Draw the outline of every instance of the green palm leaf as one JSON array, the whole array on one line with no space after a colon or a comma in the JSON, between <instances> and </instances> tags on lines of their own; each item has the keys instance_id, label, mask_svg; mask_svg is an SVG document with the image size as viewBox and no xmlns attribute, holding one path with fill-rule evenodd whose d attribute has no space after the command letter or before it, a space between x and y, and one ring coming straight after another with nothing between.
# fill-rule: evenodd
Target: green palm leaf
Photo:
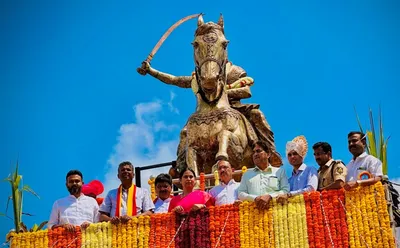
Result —
<instances>
[{"instance_id":1,"label":"green palm leaf","mask_svg":"<svg viewBox=\"0 0 400 248\"><path fill-rule=\"evenodd\" d=\"M375 128L375 124L372 110L370 107L369 110L370 132L368 129L366 132L368 142L367 149L367 153L381 160L382 164L383 174L387 175L388 171L387 158L387 146L389 138L385 139L384 134L383 121L381 108L379 105L379 115L378 117L379 133L376 133ZM364 132L362 127L361 122L356 110L355 110L357 122L361 132L365 133ZM378 140L377 135L379 135Z\"/></svg>"},{"instance_id":2,"label":"green palm leaf","mask_svg":"<svg viewBox=\"0 0 400 248\"><path fill-rule=\"evenodd\" d=\"M3 180L10 183L11 189L11 195L8 199L7 203L6 212L7 212L9 201L12 200L14 221L15 229L17 233L21 231L27 230L25 225L23 225L22 220L22 214L27 214L23 212L23 192L28 192L39 198L39 195L34 191L27 185L22 185L22 175L18 174L18 169L19 165L17 160L15 171L10 175Z\"/></svg>"},{"instance_id":3,"label":"green palm leaf","mask_svg":"<svg viewBox=\"0 0 400 248\"><path fill-rule=\"evenodd\" d=\"M32 194L38 198L40 199L39 195L31 189L28 185L24 185L22 189L22 191L28 192Z\"/></svg>"}]
</instances>

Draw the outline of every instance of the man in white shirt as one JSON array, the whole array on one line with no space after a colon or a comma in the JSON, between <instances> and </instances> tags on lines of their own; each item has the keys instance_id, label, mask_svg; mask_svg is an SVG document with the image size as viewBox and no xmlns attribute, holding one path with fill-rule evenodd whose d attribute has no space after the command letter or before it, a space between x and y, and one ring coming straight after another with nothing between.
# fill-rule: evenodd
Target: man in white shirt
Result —
<instances>
[{"instance_id":1,"label":"man in white shirt","mask_svg":"<svg viewBox=\"0 0 400 248\"><path fill-rule=\"evenodd\" d=\"M156 177L155 182L155 188L157 196L157 197L153 202L155 206L155 208L154 212L157 213L166 213L168 212L169 204L172 198L171 191L172 193L172 177L168 174L160 174Z\"/></svg>"},{"instance_id":2,"label":"man in white shirt","mask_svg":"<svg viewBox=\"0 0 400 248\"><path fill-rule=\"evenodd\" d=\"M80 226L83 228L89 227L90 223L94 223L99 221L99 207L96 200L91 197L84 195L81 191L82 186L83 182L83 177L81 172L77 170L72 170L67 173L66 178L66 185L70 195L64 198L58 200L54 202L48 223L48 228L54 228L62 226L69 231L74 231L76 226Z\"/></svg>"},{"instance_id":3,"label":"man in white shirt","mask_svg":"<svg viewBox=\"0 0 400 248\"><path fill-rule=\"evenodd\" d=\"M283 167L274 167L269 164L269 158L271 153L266 143L262 141L257 141L254 146L253 151L253 162L256 165L254 169L250 169L242 175L242 177L238 191L238 198L241 200L254 201L258 209L266 209L269 207L269 203L272 198L281 194L285 194L289 192L290 188L286 173Z\"/></svg>"},{"instance_id":4,"label":"man in white shirt","mask_svg":"<svg viewBox=\"0 0 400 248\"><path fill-rule=\"evenodd\" d=\"M221 182L220 184L212 188L209 192L215 201L215 205L218 206L228 204L238 203L242 202L238 200L238 192L237 190L240 184L236 182L232 177L233 170L229 162L223 160L219 160L216 165L217 167L219 178Z\"/></svg>"},{"instance_id":5,"label":"man in white shirt","mask_svg":"<svg viewBox=\"0 0 400 248\"><path fill-rule=\"evenodd\" d=\"M151 200L150 194L147 189L137 187L133 182L134 174L134 167L128 160L123 162L118 165L118 173L117 175L121 182L120 186L116 189L110 190L100 207L100 221L109 221L114 224L122 223L126 223L134 216L145 215L149 215L153 214L154 208L154 204Z\"/></svg>"},{"instance_id":6,"label":"man in white shirt","mask_svg":"<svg viewBox=\"0 0 400 248\"><path fill-rule=\"evenodd\" d=\"M348 134L348 147L350 152L353 156L352 160L346 165L348 172L346 178L346 183L344 187L347 190L354 188L358 186L364 186L371 185L377 182L382 180L383 173L382 172L382 162L378 159L372 155L368 155L365 151L366 145L366 136L363 132L353 131ZM365 179L358 177L364 172L368 172L371 176L371 178Z\"/></svg>"}]
</instances>

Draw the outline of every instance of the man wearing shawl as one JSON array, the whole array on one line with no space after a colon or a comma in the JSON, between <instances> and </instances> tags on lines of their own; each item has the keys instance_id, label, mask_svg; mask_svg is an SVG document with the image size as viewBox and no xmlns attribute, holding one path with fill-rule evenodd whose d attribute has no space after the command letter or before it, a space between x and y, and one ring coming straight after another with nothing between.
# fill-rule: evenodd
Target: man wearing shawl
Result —
<instances>
[{"instance_id":1,"label":"man wearing shawl","mask_svg":"<svg viewBox=\"0 0 400 248\"><path fill-rule=\"evenodd\" d=\"M292 141L287 142L286 147L286 154L289 162L293 168L292 175L289 179L290 188L290 192L286 194L282 194L277 197L278 202L284 202L288 198L295 195L301 194L305 192L315 191L318 187L318 174L317 169L311 166L308 166L303 162L308 150L308 144L306 139L303 135L295 137Z\"/></svg>"},{"instance_id":2,"label":"man wearing shawl","mask_svg":"<svg viewBox=\"0 0 400 248\"><path fill-rule=\"evenodd\" d=\"M129 221L133 216L144 215L149 215L153 213L154 209L154 205L151 200L150 193L145 189L139 188L133 183L134 173L134 167L130 162L126 161L119 164L118 171L118 177L121 182L120 186L116 189L109 191L103 203L101 204L99 212L101 213L100 220L103 221L111 221L111 223L116 224L120 222L125 223Z\"/></svg>"}]
</instances>

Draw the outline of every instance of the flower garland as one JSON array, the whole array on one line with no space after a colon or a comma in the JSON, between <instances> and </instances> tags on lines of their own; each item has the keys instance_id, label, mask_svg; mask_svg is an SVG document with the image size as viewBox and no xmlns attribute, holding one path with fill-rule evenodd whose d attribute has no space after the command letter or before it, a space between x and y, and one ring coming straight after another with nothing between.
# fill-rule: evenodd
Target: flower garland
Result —
<instances>
[{"instance_id":1,"label":"flower garland","mask_svg":"<svg viewBox=\"0 0 400 248\"><path fill-rule=\"evenodd\" d=\"M49 247L58 248L63 248L67 247L72 248L78 248L82 246L82 235L81 230L79 226L77 226L73 232L66 231L63 227L56 227L58 228L48 230L48 245Z\"/></svg>"},{"instance_id":2,"label":"flower garland","mask_svg":"<svg viewBox=\"0 0 400 248\"><path fill-rule=\"evenodd\" d=\"M299 195L289 198L288 203L284 204L277 203L275 199L272 201L273 209L273 226L275 242L275 247L295 247L308 248L309 244L307 231L306 210L306 206L303 195Z\"/></svg>"},{"instance_id":3,"label":"flower garland","mask_svg":"<svg viewBox=\"0 0 400 248\"><path fill-rule=\"evenodd\" d=\"M254 247L275 247L273 235L278 234L273 232L273 221L272 217L273 213L271 206L268 210L259 210L255 207L255 203L246 201L239 205L239 234L240 240L235 240L235 247L243 247L247 248Z\"/></svg>"},{"instance_id":4,"label":"flower garland","mask_svg":"<svg viewBox=\"0 0 400 248\"><path fill-rule=\"evenodd\" d=\"M239 213L239 206L237 205L233 205L232 210L232 221L230 222L231 226L231 232L233 237L231 237L234 241L234 248L239 248L241 247L240 240L240 225L239 218L240 220Z\"/></svg>"},{"instance_id":5,"label":"flower garland","mask_svg":"<svg viewBox=\"0 0 400 248\"><path fill-rule=\"evenodd\" d=\"M269 232L265 232L265 236L266 244L268 244L268 247L274 248L275 246L274 228L273 209L272 207L268 208L266 215L265 213L264 216L264 225L268 228ZM268 241L269 239L269 243Z\"/></svg>"},{"instance_id":6,"label":"flower garland","mask_svg":"<svg viewBox=\"0 0 400 248\"><path fill-rule=\"evenodd\" d=\"M152 248L173 247L173 244L169 245L173 239L175 231L175 217L173 213L162 213L158 214L154 214L150 216L150 226L149 243L148 248Z\"/></svg>"},{"instance_id":7,"label":"flower garland","mask_svg":"<svg viewBox=\"0 0 400 248\"><path fill-rule=\"evenodd\" d=\"M200 189L203 191L205 191L205 174L206 173L202 172L200 174Z\"/></svg>"},{"instance_id":8,"label":"flower garland","mask_svg":"<svg viewBox=\"0 0 400 248\"><path fill-rule=\"evenodd\" d=\"M46 230L38 230L40 231L32 232L26 232L18 233L18 234L14 232L8 235L7 236L7 240L11 240L11 247L26 248L47 248L48 246L48 231Z\"/></svg>"},{"instance_id":9,"label":"flower garland","mask_svg":"<svg viewBox=\"0 0 400 248\"><path fill-rule=\"evenodd\" d=\"M291 232L291 236L295 236L295 243L297 247L305 248L309 248L308 234L307 230L306 211L305 201L303 195L298 195L289 199L289 205L294 204L295 206L294 210L295 212L294 213L290 213L291 215L295 215L297 227L299 229L297 229L299 233L298 237L296 237L296 232L295 230Z\"/></svg>"},{"instance_id":10,"label":"flower garland","mask_svg":"<svg viewBox=\"0 0 400 248\"><path fill-rule=\"evenodd\" d=\"M157 196L156 197L155 184L155 179L152 175L148 181L148 183L150 186L151 199L154 201L155 200Z\"/></svg>"},{"instance_id":11,"label":"flower garland","mask_svg":"<svg viewBox=\"0 0 400 248\"><path fill-rule=\"evenodd\" d=\"M180 228L179 234L175 238L175 247L180 248L195 248L199 247L204 248L211 248L210 232L209 228L210 222L210 217L209 210L205 208L206 209L202 209L182 215L177 215L176 219L176 223Z\"/></svg>"},{"instance_id":12,"label":"flower garland","mask_svg":"<svg viewBox=\"0 0 400 248\"><path fill-rule=\"evenodd\" d=\"M388 211L387 207L387 203L385 197L384 186L380 183L382 182L379 182L374 185L376 194L375 193L375 198L377 205L377 210L379 217L379 222L380 228L382 231L383 247L395 247L395 240L390 225L390 220Z\"/></svg>"},{"instance_id":13,"label":"flower garland","mask_svg":"<svg viewBox=\"0 0 400 248\"><path fill-rule=\"evenodd\" d=\"M385 197L384 186L379 182L371 186L361 187L345 192L346 200L344 209L346 210L347 222L348 226L349 242L349 247L395 247L395 240L390 225L389 214L387 208L387 203Z\"/></svg>"},{"instance_id":14,"label":"flower garland","mask_svg":"<svg viewBox=\"0 0 400 248\"><path fill-rule=\"evenodd\" d=\"M187 221L188 217L188 216L183 214L181 215L176 214L176 228L174 229L179 230L179 231L175 237L175 247L178 248L188 247L190 246L189 242L189 238L187 238L189 235L189 228L188 226L189 222Z\"/></svg>"},{"instance_id":15,"label":"flower garland","mask_svg":"<svg viewBox=\"0 0 400 248\"><path fill-rule=\"evenodd\" d=\"M284 247L290 247L290 240L288 226L288 219L287 221L288 213L288 208L287 204L282 205L282 204L276 202L275 198L272 202L274 213L273 217L274 223L275 237L275 245L277 248Z\"/></svg>"},{"instance_id":16,"label":"flower garland","mask_svg":"<svg viewBox=\"0 0 400 248\"><path fill-rule=\"evenodd\" d=\"M150 216L133 217L128 223L115 225L108 222L96 223L81 231L78 226L74 232L68 232L62 227L34 232L18 233L10 232L7 238L11 243L11 247L23 248L28 247L70 247L100 248L104 247L165 248L208 248L223 247L227 248L252 247L285 247L315 248L379 247L395 248L395 240L391 228L384 186L380 183L365 187L359 187L350 191L334 190L319 192L311 192L289 198L288 203L282 205L273 200L267 210L258 210L253 202L244 202L238 206L232 204L207 208L184 215L176 215L172 213L155 214Z\"/></svg>"},{"instance_id":17,"label":"flower garland","mask_svg":"<svg viewBox=\"0 0 400 248\"><path fill-rule=\"evenodd\" d=\"M94 223L89 225L86 229L82 231L82 239L81 237L83 247L91 248L110 247L111 247L112 243L112 232L111 234L112 227L110 222L102 222L98 223Z\"/></svg>"},{"instance_id":18,"label":"flower garland","mask_svg":"<svg viewBox=\"0 0 400 248\"><path fill-rule=\"evenodd\" d=\"M314 225L315 225L313 220L312 203L311 198L309 193L304 193L303 195L305 203L306 209L306 221L307 229L309 244L309 248L315 248L316 246L315 242L314 229Z\"/></svg>"},{"instance_id":19,"label":"flower garland","mask_svg":"<svg viewBox=\"0 0 400 248\"><path fill-rule=\"evenodd\" d=\"M308 235L310 237L312 237L313 243L309 238L309 247L325 248L325 234L324 223L320 201L320 193L316 191L308 193L303 193L305 195L307 194L309 207L305 209L312 214L306 213L309 217L308 219L307 217Z\"/></svg>"},{"instance_id":20,"label":"flower garland","mask_svg":"<svg viewBox=\"0 0 400 248\"><path fill-rule=\"evenodd\" d=\"M213 174L214 174L214 184L215 186L219 185L219 175L217 170L215 170Z\"/></svg>"},{"instance_id":21,"label":"flower garland","mask_svg":"<svg viewBox=\"0 0 400 248\"><path fill-rule=\"evenodd\" d=\"M218 226L216 223L216 219L220 217L219 216L215 214L216 210L218 207L211 206L210 208L209 206L210 220L209 228L210 232L210 237L211 247L216 247L216 242L217 236L216 232L217 233L216 229Z\"/></svg>"},{"instance_id":22,"label":"flower garland","mask_svg":"<svg viewBox=\"0 0 400 248\"><path fill-rule=\"evenodd\" d=\"M321 192L321 200L323 204L321 206L325 214L324 218L326 219L325 227L327 227L326 232L328 232L328 236L329 240L326 239L326 246L343 247L348 247L349 243L348 228L346 220L345 210L342 205L345 199L344 190L340 189L341 190L333 190L325 191Z\"/></svg>"},{"instance_id":23,"label":"flower garland","mask_svg":"<svg viewBox=\"0 0 400 248\"><path fill-rule=\"evenodd\" d=\"M214 207L210 207L209 209L210 217L209 219L210 223L209 225L211 248L222 246L235 248L239 248L240 244L239 207L232 204Z\"/></svg>"}]
</instances>

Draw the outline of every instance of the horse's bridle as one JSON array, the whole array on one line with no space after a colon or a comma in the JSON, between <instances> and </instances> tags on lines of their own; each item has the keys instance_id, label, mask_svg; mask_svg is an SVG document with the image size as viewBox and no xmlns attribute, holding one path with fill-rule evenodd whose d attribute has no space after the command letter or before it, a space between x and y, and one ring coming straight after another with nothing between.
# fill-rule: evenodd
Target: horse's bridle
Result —
<instances>
[{"instance_id":1,"label":"horse's bridle","mask_svg":"<svg viewBox=\"0 0 400 248\"><path fill-rule=\"evenodd\" d=\"M222 81L223 82L224 82L226 74L226 69L225 71L227 61L226 59L221 63L212 56L207 56L202 62L195 66L195 73L196 79L198 86L198 92L202 98L205 103L210 104L214 104L219 101L222 95L224 89L222 89L216 98L212 101L208 100L205 94L200 85L200 82L201 68L203 64L209 61L212 61L218 64L220 70L219 71L218 80L217 78L218 83Z\"/></svg>"}]
</instances>

